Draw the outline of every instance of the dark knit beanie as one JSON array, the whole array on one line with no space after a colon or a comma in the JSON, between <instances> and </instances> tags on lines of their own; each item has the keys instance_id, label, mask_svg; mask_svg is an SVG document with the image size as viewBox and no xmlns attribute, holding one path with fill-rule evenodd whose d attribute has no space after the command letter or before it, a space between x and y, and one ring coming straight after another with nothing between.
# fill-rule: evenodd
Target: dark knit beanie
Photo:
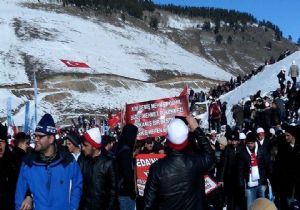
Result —
<instances>
[{"instance_id":1,"label":"dark knit beanie","mask_svg":"<svg viewBox=\"0 0 300 210\"><path fill-rule=\"evenodd\" d=\"M233 132L232 133L231 138L229 140L235 141L239 141L240 140L239 136L239 132L235 131Z\"/></svg>"},{"instance_id":2,"label":"dark knit beanie","mask_svg":"<svg viewBox=\"0 0 300 210\"><path fill-rule=\"evenodd\" d=\"M257 138L256 139L256 134L253 132L249 132L246 136L246 143L251 142L256 142Z\"/></svg>"},{"instance_id":3,"label":"dark knit beanie","mask_svg":"<svg viewBox=\"0 0 300 210\"><path fill-rule=\"evenodd\" d=\"M289 133L293 136L296 137L297 135L297 130L296 126L293 126L289 125L284 128L285 132Z\"/></svg>"},{"instance_id":4,"label":"dark knit beanie","mask_svg":"<svg viewBox=\"0 0 300 210\"><path fill-rule=\"evenodd\" d=\"M55 135L56 133L56 129L54 121L51 115L49 114L45 114L41 119L36 127L35 133L36 132L38 132L43 133L47 135Z\"/></svg>"},{"instance_id":5,"label":"dark knit beanie","mask_svg":"<svg viewBox=\"0 0 300 210\"><path fill-rule=\"evenodd\" d=\"M75 132L71 131L67 134L66 139L70 140L75 147L79 147L80 143L81 145L81 141L80 136Z\"/></svg>"}]
</instances>

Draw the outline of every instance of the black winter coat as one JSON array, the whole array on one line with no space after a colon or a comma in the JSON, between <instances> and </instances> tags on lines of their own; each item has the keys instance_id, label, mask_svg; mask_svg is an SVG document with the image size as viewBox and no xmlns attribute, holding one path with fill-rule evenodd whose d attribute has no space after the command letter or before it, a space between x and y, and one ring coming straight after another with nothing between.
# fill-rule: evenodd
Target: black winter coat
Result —
<instances>
[{"instance_id":1,"label":"black winter coat","mask_svg":"<svg viewBox=\"0 0 300 210\"><path fill-rule=\"evenodd\" d=\"M299 139L296 139L296 142L294 147L292 147L285 142L284 143L283 145L280 145L278 153L279 171L280 182L279 184L281 193L285 193L290 197L291 197L293 192L293 188L295 187L296 192L300 192L300 170L299 166L300 160L300 143Z\"/></svg>"},{"instance_id":2,"label":"black winter coat","mask_svg":"<svg viewBox=\"0 0 300 210\"><path fill-rule=\"evenodd\" d=\"M117 146L116 156L117 166L119 178L119 185L120 189L119 195L122 196L128 196L132 199L135 199L136 195L135 185L134 172L135 161L133 157L133 148L135 144L138 128L135 126L130 124L126 124L123 129Z\"/></svg>"},{"instance_id":3,"label":"black winter coat","mask_svg":"<svg viewBox=\"0 0 300 210\"><path fill-rule=\"evenodd\" d=\"M23 161L26 155L26 152L23 150L17 147L14 147L13 152L15 156L17 161L18 172L18 174L21 167Z\"/></svg>"},{"instance_id":4,"label":"black winter coat","mask_svg":"<svg viewBox=\"0 0 300 210\"><path fill-rule=\"evenodd\" d=\"M79 162L81 169L83 177L83 192L80 204L80 210L113 210L118 209L118 184L116 164L115 159L102 151L100 155L94 158L81 158Z\"/></svg>"},{"instance_id":5,"label":"black winter coat","mask_svg":"<svg viewBox=\"0 0 300 210\"><path fill-rule=\"evenodd\" d=\"M163 210L200 210L204 209L203 198L204 200L204 190L203 173L207 171L214 163L214 153L210 146L209 142L200 128L198 128L194 133L196 134L199 147L201 152L193 154L181 151L170 150L166 157L154 163L150 168L144 194L145 202L145 210L154 210L158 209Z\"/></svg>"},{"instance_id":6,"label":"black winter coat","mask_svg":"<svg viewBox=\"0 0 300 210\"><path fill-rule=\"evenodd\" d=\"M278 82L280 83L284 83L285 79L286 81L285 77L285 73L282 71L280 71L277 76L278 78Z\"/></svg>"},{"instance_id":7,"label":"black winter coat","mask_svg":"<svg viewBox=\"0 0 300 210\"><path fill-rule=\"evenodd\" d=\"M270 156L268 152L262 147L257 145L255 146L258 146L257 157L256 155L257 160L260 178L259 181L259 185L267 185L267 179L269 179L271 174L271 165ZM239 183L240 187L244 188L247 184L249 181L249 177L251 166L251 158L249 154L246 149L246 145L242 150L240 154L239 163Z\"/></svg>"},{"instance_id":8,"label":"black winter coat","mask_svg":"<svg viewBox=\"0 0 300 210\"><path fill-rule=\"evenodd\" d=\"M2 158L0 158L0 210L11 210L15 209L14 199L15 199L16 182L17 182L19 168L18 170L18 164L16 159L12 152L9 149L6 145L5 152Z\"/></svg>"},{"instance_id":9,"label":"black winter coat","mask_svg":"<svg viewBox=\"0 0 300 210\"><path fill-rule=\"evenodd\" d=\"M258 139L257 141L258 145L262 147L263 147L264 151L265 149L267 153L268 151L268 154L270 154L272 147L273 146L268 137L265 137L264 141L262 145L261 144Z\"/></svg>"},{"instance_id":10,"label":"black winter coat","mask_svg":"<svg viewBox=\"0 0 300 210\"><path fill-rule=\"evenodd\" d=\"M226 147L225 152L223 166L220 179L222 181L224 181L230 185L233 184L236 186L238 185L238 176L239 172L238 169L240 152L242 151L243 147L242 145L238 145L235 147L232 145L230 145Z\"/></svg>"}]
</instances>

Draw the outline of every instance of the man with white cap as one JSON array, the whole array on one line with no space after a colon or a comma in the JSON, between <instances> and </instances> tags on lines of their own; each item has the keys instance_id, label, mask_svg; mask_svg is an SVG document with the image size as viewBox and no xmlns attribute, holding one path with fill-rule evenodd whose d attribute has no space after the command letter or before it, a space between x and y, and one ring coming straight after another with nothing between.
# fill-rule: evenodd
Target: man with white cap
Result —
<instances>
[{"instance_id":1,"label":"man with white cap","mask_svg":"<svg viewBox=\"0 0 300 210\"><path fill-rule=\"evenodd\" d=\"M245 144L246 136L246 134L242 132L240 133L239 134L239 139L241 142L239 143L244 144Z\"/></svg>"},{"instance_id":2,"label":"man with white cap","mask_svg":"<svg viewBox=\"0 0 300 210\"><path fill-rule=\"evenodd\" d=\"M176 118L170 121L169 125L167 127L167 143L168 149L166 157L157 161L151 165L144 193L145 203L145 210L154 209L174 210L191 209L195 209L200 210L204 209L204 204L203 200L204 194L204 185L203 174L214 164L214 153L203 131L199 128L196 120L192 117L188 116L187 118L181 119ZM186 149L193 138L199 149L199 151L192 153L188 153ZM189 139L189 130L192 132Z\"/></svg>"},{"instance_id":3,"label":"man with white cap","mask_svg":"<svg viewBox=\"0 0 300 210\"><path fill-rule=\"evenodd\" d=\"M263 128L259 127L259 129L258 127L256 131L257 137L257 141L259 146L261 146L268 152L270 152L270 143L268 138L266 138L265 132Z\"/></svg>"},{"instance_id":4,"label":"man with white cap","mask_svg":"<svg viewBox=\"0 0 300 210\"><path fill-rule=\"evenodd\" d=\"M296 84L297 78L299 75L299 67L296 63L294 59L293 61L292 64L290 67L288 75L292 78L293 84L294 87Z\"/></svg>"},{"instance_id":5,"label":"man with white cap","mask_svg":"<svg viewBox=\"0 0 300 210\"><path fill-rule=\"evenodd\" d=\"M114 158L108 155L101 151L103 144L99 128L95 127L88 130L83 134L83 142L82 149L84 154L86 158L81 158L79 161L83 176L83 193L80 204L80 210L112 210L117 209L118 205L118 184L116 163Z\"/></svg>"},{"instance_id":6,"label":"man with white cap","mask_svg":"<svg viewBox=\"0 0 300 210\"><path fill-rule=\"evenodd\" d=\"M239 179L239 184L241 189L245 189L246 200L247 206L247 210L249 210L254 200L260 197L265 197L265 193L267 186L267 179L269 179L271 174L271 164L269 154L260 146L258 146L257 137L254 132L248 132L246 139L246 146L241 151L239 157L239 162L238 167L239 171L238 175Z\"/></svg>"}]
</instances>

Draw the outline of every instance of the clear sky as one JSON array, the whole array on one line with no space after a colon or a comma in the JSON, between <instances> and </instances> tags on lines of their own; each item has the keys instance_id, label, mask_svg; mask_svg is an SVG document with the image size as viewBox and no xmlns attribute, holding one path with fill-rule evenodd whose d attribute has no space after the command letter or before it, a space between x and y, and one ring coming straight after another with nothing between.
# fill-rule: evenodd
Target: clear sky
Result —
<instances>
[{"instance_id":1,"label":"clear sky","mask_svg":"<svg viewBox=\"0 0 300 210\"><path fill-rule=\"evenodd\" d=\"M294 41L297 41L300 36L300 0L154 0L152 1L158 4L168 4L172 3L178 5L198 6L222 8L227 9L232 9L240 11L249 13L259 20L263 20L263 19L271 21L274 24L279 26L285 37L288 37L288 35L291 35Z\"/></svg>"}]
</instances>

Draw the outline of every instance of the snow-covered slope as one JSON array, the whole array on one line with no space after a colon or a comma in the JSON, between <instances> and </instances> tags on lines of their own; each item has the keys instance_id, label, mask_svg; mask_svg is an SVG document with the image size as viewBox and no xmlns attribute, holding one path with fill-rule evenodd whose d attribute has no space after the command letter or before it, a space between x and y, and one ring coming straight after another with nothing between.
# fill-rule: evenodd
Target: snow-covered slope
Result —
<instances>
[{"instance_id":1,"label":"snow-covered slope","mask_svg":"<svg viewBox=\"0 0 300 210\"><path fill-rule=\"evenodd\" d=\"M14 118L16 125L22 125L24 121L24 103L29 99L31 104L30 111L33 115L33 102L26 94L34 89L23 85L18 97L16 93L19 87L12 86L18 84L31 84L28 77L33 69L27 66L28 59L37 64L38 75L42 75L45 70L51 76L63 73L81 72L89 75L76 78L65 78L59 81L49 78L44 78L44 83L38 85L38 115L40 116L46 112L53 114L56 120L62 120L65 115L76 115L82 110L88 110L96 113L103 108L122 108L125 104L167 97L177 96L181 91L178 87L169 89L160 88L157 84L141 82L148 80L148 75L143 70L147 69L158 70L175 70L187 74L199 74L212 79L229 80L231 75L212 63L188 52L167 38L161 36L148 33L142 30L120 22L120 27L91 18L87 19L64 14L31 9L23 7L19 4L22 0L0 0L0 86L0 117L6 117L6 103L8 96L12 97L12 107L15 113ZM262 74L258 75L232 92L222 97L222 101L228 101L228 109L242 98L254 93L261 88L263 93L273 89L278 86L276 76L282 65L288 68L292 60L296 60L300 64L299 51L283 61L268 67ZM91 68L84 69L68 68L59 59L65 59L86 62ZM114 78L107 81L95 76L100 74L119 75L130 79L118 79ZM73 84L78 82L83 90ZM137 79L143 81L135 81L131 79ZM177 23L173 20L175 28Z\"/></svg>"},{"instance_id":2,"label":"snow-covered slope","mask_svg":"<svg viewBox=\"0 0 300 210\"><path fill-rule=\"evenodd\" d=\"M135 83L129 82L123 85L132 85L130 89L123 87L115 88L104 82L101 84L97 83L97 89L87 94L76 91L68 91L73 96L64 100L65 106L74 109L81 107L90 107L96 110L100 107L112 107L123 108L126 103L131 103L167 97L172 97L179 94L179 90L174 88L169 90L159 88L152 84L143 85L138 82ZM220 97L220 100L228 102L227 111L227 117L230 124L234 124L231 111L232 106L247 97L254 94L260 89L263 96L279 87L277 77L277 75L282 67L288 70L294 59L299 66L300 64L300 51L298 51L281 61L272 65L266 66L265 70L255 76L232 91ZM64 116L64 115L56 111L56 109L50 104L42 100L48 93L39 93L39 116L46 112L49 112L53 114L56 120L61 120ZM14 116L14 119L18 125L22 125L24 121L24 106L18 114ZM202 117L203 125L207 125L206 118L207 120L207 115L205 113ZM21 99L14 98L17 105ZM33 112L33 103L31 100L31 112ZM8 91L0 93L9 95ZM290 79L287 74L285 78ZM2 107L3 111L7 107ZM5 98L0 98L2 101ZM55 87L55 84L51 85Z\"/></svg>"},{"instance_id":3,"label":"snow-covered slope","mask_svg":"<svg viewBox=\"0 0 300 210\"><path fill-rule=\"evenodd\" d=\"M148 33L140 29L129 26L121 22L122 27L118 27L111 24L98 21L92 18L88 19L57 13L31 9L23 7L15 3L20 1L10 1L0 0L0 29L1 33L0 46L0 62L2 66L0 70L0 85L5 84L28 83L28 79L24 71L24 62L21 55L24 54L31 56L44 66L42 67L52 72L72 72L101 73L114 74L142 80L148 80L148 75L141 70L145 69L160 70L164 69L175 70L189 74L200 74L206 77L214 79L225 80L229 79L231 75L212 63L188 52L175 43L166 38ZM70 69L63 64L59 59L64 59L84 62L91 66L91 69Z\"/></svg>"},{"instance_id":4,"label":"snow-covered slope","mask_svg":"<svg viewBox=\"0 0 300 210\"><path fill-rule=\"evenodd\" d=\"M264 96L280 87L278 81L277 75L283 67L286 71L286 80L292 80L288 75L288 71L291 65L292 65L292 61L296 61L296 65L300 66L300 51L297 51L283 60L271 65L266 66L264 70L260 73L254 76L248 81L244 83L238 87L234 90L220 97L221 102L225 101L228 103L227 112L227 117L229 122L233 123L232 115L230 111L232 106L236 104L245 98L251 95L254 95L257 91L261 90L261 95ZM300 76L297 80L299 81Z\"/></svg>"}]
</instances>

